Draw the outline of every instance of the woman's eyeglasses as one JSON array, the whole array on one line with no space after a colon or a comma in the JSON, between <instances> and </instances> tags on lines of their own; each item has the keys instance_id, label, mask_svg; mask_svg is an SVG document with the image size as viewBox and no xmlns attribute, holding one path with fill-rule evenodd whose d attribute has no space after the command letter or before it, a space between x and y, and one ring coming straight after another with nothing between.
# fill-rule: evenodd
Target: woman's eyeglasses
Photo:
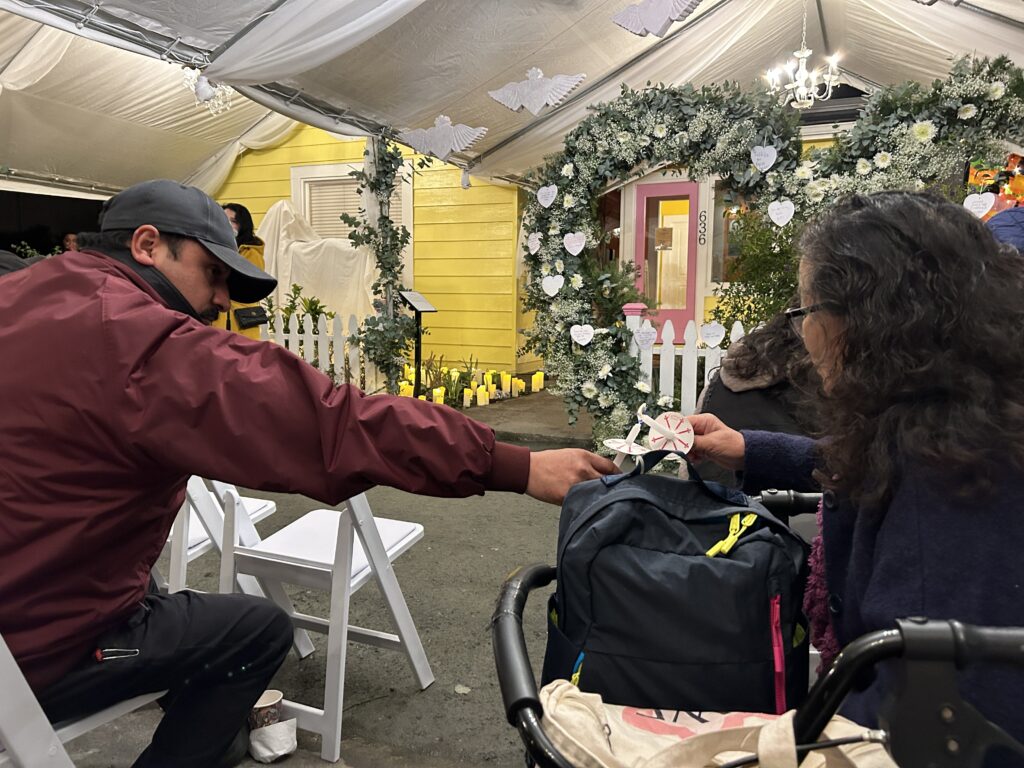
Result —
<instances>
[{"instance_id":1,"label":"woman's eyeglasses","mask_svg":"<svg viewBox=\"0 0 1024 768\"><path fill-rule=\"evenodd\" d=\"M789 320L792 330L798 337L803 338L803 323L806 316L821 309L827 308L824 303L818 303L807 306L788 309L784 313Z\"/></svg>"}]
</instances>

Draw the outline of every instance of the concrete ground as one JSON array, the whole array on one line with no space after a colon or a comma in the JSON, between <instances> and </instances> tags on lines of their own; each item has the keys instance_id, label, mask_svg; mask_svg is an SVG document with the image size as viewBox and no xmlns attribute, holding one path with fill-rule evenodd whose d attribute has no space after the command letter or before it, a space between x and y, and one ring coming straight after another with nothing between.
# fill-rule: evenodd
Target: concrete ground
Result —
<instances>
[{"instance_id":1,"label":"concrete ground","mask_svg":"<svg viewBox=\"0 0 1024 768\"><path fill-rule=\"evenodd\" d=\"M348 649L341 764L353 768L454 768L458 766L521 766L523 753L517 733L504 719L494 666L488 622L504 577L521 564L554 562L559 509L523 496L501 493L459 500L418 497L388 488L375 488L367 494L375 515L423 523L426 536L395 562L395 570L437 680L426 691L419 691L404 656L352 642ZM563 445L588 445L589 428L584 424L569 428L559 398L540 393L471 411L472 415L493 425L500 436L540 449ZM72 758L79 768L128 767L146 745L160 715L154 706L120 719L67 745ZM313 635L318 651L302 662L291 654L273 682L288 698L316 705L323 698L325 637ZM352 597L351 622L364 627L390 629L387 613L376 586L369 585ZM534 667L539 672L545 636L544 594L537 594L528 604L523 626ZM261 493L277 501L279 511L258 526L264 537L322 503L302 497ZM217 555L211 553L189 564L189 585L202 590L216 590ZM319 737L299 731L299 751L281 763L296 768L321 765ZM327 616L327 596L298 588L292 592L299 609Z\"/></svg>"}]
</instances>

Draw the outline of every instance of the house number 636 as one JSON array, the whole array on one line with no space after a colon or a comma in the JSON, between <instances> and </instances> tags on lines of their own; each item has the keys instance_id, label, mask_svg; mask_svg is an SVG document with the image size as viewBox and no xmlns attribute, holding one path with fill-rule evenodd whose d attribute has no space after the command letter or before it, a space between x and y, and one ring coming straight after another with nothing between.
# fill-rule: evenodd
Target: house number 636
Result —
<instances>
[{"instance_id":1,"label":"house number 636","mask_svg":"<svg viewBox=\"0 0 1024 768\"><path fill-rule=\"evenodd\" d=\"M705 209L699 212L698 225L698 241L700 245L704 245L706 243L707 229L707 213Z\"/></svg>"}]
</instances>

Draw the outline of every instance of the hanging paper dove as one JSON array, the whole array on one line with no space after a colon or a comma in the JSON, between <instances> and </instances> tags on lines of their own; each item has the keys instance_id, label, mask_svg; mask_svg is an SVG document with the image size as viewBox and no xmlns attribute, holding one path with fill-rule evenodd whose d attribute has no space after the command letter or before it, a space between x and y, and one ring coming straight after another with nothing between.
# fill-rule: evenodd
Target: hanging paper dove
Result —
<instances>
[{"instance_id":1,"label":"hanging paper dove","mask_svg":"<svg viewBox=\"0 0 1024 768\"><path fill-rule=\"evenodd\" d=\"M487 131L487 127L472 128L463 124L453 124L448 116L440 115L435 119L434 127L427 129L416 129L399 133L399 140L421 153L431 155L444 161L451 153L464 150L483 137Z\"/></svg>"},{"instance_id":2,"label":"hanging paper dove","mask_svg":"<svg viewBox=\"0 0 1024 768\"><path fill-rule=\"evenodd\" d=\"M691 13L702 0L641 0L641 2L630 5L612 17L613 22L631 32L640 36L646 36L649 32L660 37L666 33L672 22L682 20Z\"/></svg>"},{"instance_id":3,"label":"hanging paper dove","mask_svg":"<svg viewBox=\"0 0 1024 768\"><path fill-rule=\"evenodd\" d=\"M557 75L547 79L539 68L532 68L527 71L527 80L508 83L500 89L488 92L491 97L511 110L516 112L523 106L536 116L546 105L555 106L585 79L585 74L569 75Z\"/></svg>"}]
</instances>

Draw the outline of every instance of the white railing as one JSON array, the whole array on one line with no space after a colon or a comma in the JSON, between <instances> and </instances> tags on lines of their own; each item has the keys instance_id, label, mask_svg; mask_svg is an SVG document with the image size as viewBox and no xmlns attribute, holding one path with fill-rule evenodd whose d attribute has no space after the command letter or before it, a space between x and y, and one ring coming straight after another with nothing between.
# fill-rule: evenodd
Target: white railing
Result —
<instances>
[{"instance_id":1,"label":"white railing","mask_svg":"<svg viewBox=\"0 0 1024 768\"><path fill-rule=\"evenodd\" d=\"M711 345L701 340L695 321L689 320L682 335L681 344L677 344L676 331L670 319L666 320L661 329L661 344L653 344L655 331L649 319L642 318L640 314L626 314L626 326L634 331L634 339L630 346L630 355L640 358L641 376L651 387L656 397L671 396L679 401L681 413L690 414L695 410L698 393L699 360L703 358L703 384L707 384L714 370L718 368L725 353L720 347L722 338L714 338L712 332L717 329L719 337L725 337L720 325L715 328L704 326ZM741 323L735 322L728 336L733 343L743 337L745 333ZM681 359L681 371L677 379L676 358ZM658 374L655 381L655 368Z\"/></svg>"},{"instance_id":2,"label":"white railing","mask_svg":"<svg viewBox=\"0 0 1024 768\"><path fill-rule=\"evenodd\" d=\"M338 383L352 383L369 392L375 391L381 383L376 367L363 359L359 346L348 343L348 338L358 330L359 322L355 315L349 315L347 333L340 317L335 317L329 321L322 314L314 327L309 315L302 315L301 320L294 314L290 316L286 327L280 312L274 314L274 331L270 331L268 325L261 326L261 338L280 344L333 378Z\"/></svg>"}]
</instances>

